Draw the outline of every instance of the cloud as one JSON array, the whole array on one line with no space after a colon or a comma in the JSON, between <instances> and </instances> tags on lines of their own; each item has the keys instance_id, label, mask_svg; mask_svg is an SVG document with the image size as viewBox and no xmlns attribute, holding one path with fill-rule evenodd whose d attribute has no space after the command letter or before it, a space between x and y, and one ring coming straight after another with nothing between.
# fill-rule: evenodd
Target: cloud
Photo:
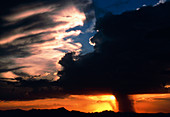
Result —
<instances>
[{"instance_id":1,"label":"cloud","mask_svg":"<svg viewBox=\"0 0 170 117\"><path fill-rule=\"evenodd\" d=\"M78 94L84 93L85 94L94 94L101 91L101 93L106 92L115 94L118 99L119 103L120 111L127 112L134 112L133 105L131 99L126 95L130 94L151 93L164 93L169 91L164 88L165 83L169 82L169 68L170 58L169 54L170 52L169 43L170 43L169 39L170 23L169 24L170 15L168 14L170 3L166 3L155 7L144 7L137 11L132 11L126 12L120 15L112 15L111 13L107 13L103 18L97 20L95 29L99 31L97 33L91 40L91 42L96 44L94 45L95 51L91 53L81 56L79 56L75 62L74 58L77 58L74 53L70 53L66 54L64 58L59 62L64 68L59 73L61 77L59 82L69 93Z\"/></svg>"},{"instance_id":2,"label":"cloud","mask_svg":"<svg viewBox=\"0 0 170 117\"><path fill-rule=\"evenodd\" d=\"M50 82L47 80L39 80L33 79L25 80L21 78L15 78L16 82L0 81L0 100L17 100L19 101L24 100L28 100L43 99L48 97L49 98L63 98L68 96L69 95L65 94L62 88L57 86L55 82Z\"/></svg>"},{"instance_id":3,"label":"cloud","mask_svg":"<svg viewBox=\"0 0 170 117\"><path fill-rule=\"evenodd\" d=\"M30 66L28 67L15 70L11 71L7 71L0 76L8 78L8 75L13 76L20 77L31 77L37 75L43 76L41 77L50 80L57 80L58 78L56 75L57 71L61 69L61 65L58 64L58 61L64 56L66 52L75 51L79 53L82 47L82 43L78 42L76 37L83 33L81 27L83 26L87 16L86 16L91 9L91 7L87 10L86 6L88 7L92 5L91 0L85 0L80 3L80 2L76 0L70 1L61 0L55 1L51 0L39 1L40 0L34 1L32 0L28 1L24 1L20 2L16 0L14 3L9 4L5 2L4 3L3 11L6 11L0 15L0 19L2 22L0 25L0 47L1 51L0 56L2 57L0 60L3 64L0 68L0 70L4 70L13 68L17 68L23 66ZM49 73L49 75L44 76L45 73Z\"/></svg>"},{"instance_id":4,"label":"cloud","mask_svg":"<svg viewBox=\"0 0 170 117\"><path fill-rule=\"evenodd\" d=\"M104 16L107 12L112 12L114 14L122 14L123 12L130 11L141 8L141 7L148 6L153 6L153 5L155 6L166 2L166 0L148 0L150 1L146 0L137 1L135 0L114 0L106 2L102 0L93 0L93 1L95 8L95 14L97 19Z\"/></svg>"},{"instance_id":5,"label":"cloud","mask_svg":"<svg viewBox=\"0 0 170 117\"><path fill-rule=\"evenodd\" d=\"M159 2L154 6L159 5L164 3L168 0L159 0Z\"/></svg>"},{"instance_id":6,"label":"cloud","mask_svg":"<svg viewBox=\"0 0 170 117\"><path fill-rule=\"evenodd\" d=\"M16 13L8 16L4 17L4 19L10 22L13 21L21 20L31 16L44 13L48 12L52 12L54 10L53 6L45 6L47 7L42 7L26 10L25 8L24 11L20 11L20 13L19 10L18 11L19 13Z\"/></svg>"},{"instance_id":7,"label":"cloud","mask_svg":"<svg viewBox=\"0 0 170 117\"><path fill-rule=\"evenodd\" d=\"M70 1L66 0L45 0L41 1L37 0L21 1L15 0L9 4L9 3L2 0L0 6L0 10L4 12L0 14L0 21L3 21L0 25L0 91L0 100L19 100L17 101L26 100L31 100L49 98L63 98L68 96L67 92L65 92L61 86L60 87L56 81L60 78L57 76L58 70L62 70L62 66L58 63L61 58L65 55L65 53L73 51L79 54L82 48L82 44L86 38L88 42L88 36L85 38L81 38L78 36L85 34L89 35L89 33L86 33L83 27L85 23L90 24L90 19L94 18L92 11L92 4L91 0L84 0L80 2L79 0L74 0Z\"/></svg>"},{"instance_id":8,"label":"cloud","mask_svg":"<svg viewBox=\"0 0 170 117\"><path fill-rule=\"evenodd\" d=\"M4 72L11 71L23 68L25 67L17 67L17 68L5 69L0 70L0 73Z\"/></svg>"}]
</instances>

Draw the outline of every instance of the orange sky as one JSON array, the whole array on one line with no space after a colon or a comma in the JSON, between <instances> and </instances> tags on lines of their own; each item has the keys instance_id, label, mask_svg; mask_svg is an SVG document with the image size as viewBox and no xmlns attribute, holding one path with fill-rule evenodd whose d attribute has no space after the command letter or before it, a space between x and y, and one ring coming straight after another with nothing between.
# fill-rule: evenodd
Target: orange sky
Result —
<instances>
[{"instance_id":1,"label":"orange sky","mask_svg":"<svg viewBox=\"0 0 170 117\"><path fill-rule=\"evenodd\" d=\"M48 99L42 99L30 101L1 101L0 104L0 110L15 109L22 109L26 110L33 109L56 109L60 107L64 107L69 110L77 110L83 112L100 112L104 110L112 110L116 112L118 112L118 109L115 97L112 95L100 95L94 96L76 95L72 95L67 98L63 99L54 99L56 98ZM139 95L131 95L131 99L134 100L134 104L135 110L137 113L156 113L161 112L166 113L170 112L170 107L169 102L170 98L170 94L141 94Z\"/></svg>"}]
</instances>

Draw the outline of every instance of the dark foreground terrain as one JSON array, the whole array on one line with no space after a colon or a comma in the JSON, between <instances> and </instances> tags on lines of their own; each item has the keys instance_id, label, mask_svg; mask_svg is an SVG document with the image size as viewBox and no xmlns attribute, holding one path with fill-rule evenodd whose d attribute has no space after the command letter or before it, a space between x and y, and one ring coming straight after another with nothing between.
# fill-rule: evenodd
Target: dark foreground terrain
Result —
<instances>
[{"instance_id":1,"label":"dark foreground terrain","mask_svg":"<svg viewBox=\"0 0 170 117\"><path fill-rule=\"evenodd\" d=\"M0 111L0 117L170 117L170 113L168 114L163 113L151 114L145 114L141 113L143 114L135 113L116 113L112 111L105 111L98 113L85 113L77 111L69 111L64 108L58 108L60 109L46 110L37 110L33 109L28 111L18 110L20 109L14 110Z\"/></svg>"}]
</instances>

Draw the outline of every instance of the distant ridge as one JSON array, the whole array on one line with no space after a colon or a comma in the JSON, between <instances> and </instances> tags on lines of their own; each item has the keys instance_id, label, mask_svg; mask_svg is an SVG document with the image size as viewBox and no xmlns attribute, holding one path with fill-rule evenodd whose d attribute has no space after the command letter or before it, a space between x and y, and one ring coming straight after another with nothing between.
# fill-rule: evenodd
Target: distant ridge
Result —
<instances>
[{"instance_id":1,"label":"distant ridge","mask_svg":"<svg viewBox=\"0 0 170 117\"><path fill-rule=\"evenodd\" d=\"M44 110L38 109L34 109L27 111L22 110L18 109L12 110L0 111L0 116L3 117L170 117L170 113L159 113L155 114L141 113L116 113L112 111L107 111L91 113L86 113L78 111L72 110L73 111L69 111L63 107L56 109L50 109L52 110L46 109L42 109Z\"/></svg>"},{"instance_id":2,"label":"distant ridge","mask_svg":"<svg viewBox=\"0 0 170 117\"><path fill-rule=\"evenodd\" d=\"M70 112L68 110L63 107L59 108L55 111L62 112Z\"/></svg>"}]
</instances>

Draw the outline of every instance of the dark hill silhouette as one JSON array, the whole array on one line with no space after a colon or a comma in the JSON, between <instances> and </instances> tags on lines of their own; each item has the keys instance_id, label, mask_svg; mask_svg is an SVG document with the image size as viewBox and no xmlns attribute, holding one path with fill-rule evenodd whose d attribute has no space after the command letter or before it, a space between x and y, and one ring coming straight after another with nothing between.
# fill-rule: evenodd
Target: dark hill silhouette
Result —
<instances>
[{"instance_id":1,"label":"dark hill silhouette","mask_svg":"<svg viewBox=\"0 0 170 117\"><path fill-rule=\"evenodd\" d=\"M170 117L170 113L160 113L154 114L138 113L116 113L112 111L107 111L91 113L86 113L78 111L70 111L66 110L63 106L62 108L54 109L50 110L46 109L41 110L39 109L33 109L28 111L20 110L21 109L12 110L0 111L0 116L3 117L54 117L52 116L57 117Z\"/></svg>"}]
</instances>

